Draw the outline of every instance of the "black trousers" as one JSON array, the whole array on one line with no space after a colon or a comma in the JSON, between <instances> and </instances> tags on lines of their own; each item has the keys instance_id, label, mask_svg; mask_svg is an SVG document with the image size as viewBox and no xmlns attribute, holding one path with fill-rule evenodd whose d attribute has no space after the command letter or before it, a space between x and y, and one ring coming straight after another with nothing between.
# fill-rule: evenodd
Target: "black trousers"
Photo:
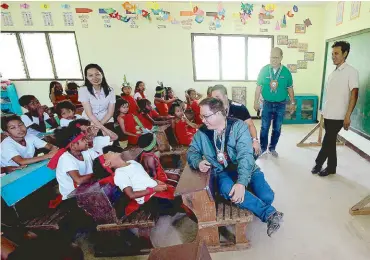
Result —
<instances>
[{"instance_id":1,"label":"black trousers","mask_svg":"<svg viewBox=\"0 0 370 260\"><path fill-rule=\"evenodd\" d=\"M336 172L337 162L336 146L337 136L339 132L343 126L343 120L338 120L324 119L325 133L321 149L316 159L316 165L322 166L326 160L327 158L327 168L329 172Z\"/></svg>"}]
</instances>

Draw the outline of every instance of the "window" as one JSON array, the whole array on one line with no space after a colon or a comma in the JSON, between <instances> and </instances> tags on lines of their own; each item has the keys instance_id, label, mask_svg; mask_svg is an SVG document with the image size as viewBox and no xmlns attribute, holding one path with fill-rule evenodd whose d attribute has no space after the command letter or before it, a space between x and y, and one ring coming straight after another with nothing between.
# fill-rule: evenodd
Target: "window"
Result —
<instances>
[{"instance_id":1,"label":"window","mask_svg":"<svg viewBox=\"0 0 370 260\"><path fill-rule=\"evenodd\" d=\"M79 80L83 79L80 60L74 32L2 32L0 39L0 56L3 62L0 63L0 71L3 77L14 80Z\"/></svg>"},{"instance_id":2,"label":"window","mask_svg":"<svg viewBox=\"0 0 370 260\"><path fill-rule=\"evenodd\" d=\"M193 65L194 81L256 81L260 70L263 66L270 63L270 52L273 47L273 36L260 36L238 35L222 35L192 34Z\"/></svg>"}]
</instances>

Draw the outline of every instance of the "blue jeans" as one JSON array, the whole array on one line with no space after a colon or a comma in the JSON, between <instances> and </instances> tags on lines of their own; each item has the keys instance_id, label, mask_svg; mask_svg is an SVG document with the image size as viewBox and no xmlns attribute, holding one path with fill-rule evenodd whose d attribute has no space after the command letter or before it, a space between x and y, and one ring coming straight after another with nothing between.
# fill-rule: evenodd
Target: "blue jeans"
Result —
<instances>
[{"instance_id":1,"label":"blue jeans","mask_svg":"<svg viewBox=\"0 0 370 260\"><path fill-rule=\"evenodd\" d=\"M253 193L250 192L246 189L243 203L238 204L234 204L241 208L249 210L255 214L261 221L266 222L269 217L277 210L271 205L274 199L274 193L264 178L264 174L259 170L256 170L253 174L248 187ZM237 177L237 172L222 172L217 174L218 188L220 195L224 197L225 199L230 200L231 198L229 194L232 188L236 181Z\"/></svg>"},{"instance_id":2,"label":"blue jeans","mask_svg":"<svg viewBox=\"0 0 370 260\"><path fill-rule=\"evenodd\" d=\"M270 127L272 120L272 133L269 148L270 151L275 150L281 133L281 128L285 113L286 103L284 102L272 102L264 101L261 119L261 127L260 136L261 148L262 152L267 151L268 139L268 135Z\"/></svg>"}]
</instances>

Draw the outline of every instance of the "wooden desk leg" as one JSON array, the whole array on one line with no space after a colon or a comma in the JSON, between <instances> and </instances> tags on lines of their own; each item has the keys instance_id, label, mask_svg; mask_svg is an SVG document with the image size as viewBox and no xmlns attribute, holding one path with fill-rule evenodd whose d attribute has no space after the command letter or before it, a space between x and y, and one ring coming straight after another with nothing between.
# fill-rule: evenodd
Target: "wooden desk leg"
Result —
<instances>
[{"instance_id":1,"label":"wooden desk leg","mask_svg":"<svg viewBox=\"0 0 370 260\"><path fill-rule=\"evenodd\" d=\"M220 242L219 235L218 226L204 227L203 228L198 226L198 232L197 239L201 239L202 240L206 243L207 247L218 247L220 246Z\"/></svg>"},{"instance_id":2,"label":"wooden desk leg","mask_svg":"<svg viewBox=\"0 0 370 260\"><path fill-rule=\"evenodd\" d=\"M236 241L235 241L237 245L240 244L249 244L249 240L246 237L246 230L248 223L239 223L235 224L235 237Z\"/></svg>"}]
</instances>

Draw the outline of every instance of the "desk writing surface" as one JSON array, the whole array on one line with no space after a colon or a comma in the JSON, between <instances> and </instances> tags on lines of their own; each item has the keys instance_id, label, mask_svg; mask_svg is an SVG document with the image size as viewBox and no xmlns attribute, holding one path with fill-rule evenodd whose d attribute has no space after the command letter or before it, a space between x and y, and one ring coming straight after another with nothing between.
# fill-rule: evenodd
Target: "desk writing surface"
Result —
<instances>
[{"instance_id":1,"label":"desk writing surface","mask_svg":"<svg viewBox=\"0 0 370 260\"><path fill-rule=\"evenodd\" d=\"M180 174L180 179L177 186L175 191L175 195L181 195L199 191L210 188L209 187L210 173L210 171L203 173L199 171L191 169L189 165L187 164L184 169L181 175Z\"/></svg>"},{"instance_id":2,"label":"desk writing surface","mask_svg":"<svg viewBox=\"0 0 370 260\"><path fill-rule=\"evenodd\" d=\"M1 195L4 200L8 206L12 206L16 203L32 193L52 180L56 178L55 170L47 169L47 164L50 160L46 160L41 162L29 165L26 168L12 172L1 178Z\"/></svg>"}]
</instances>

